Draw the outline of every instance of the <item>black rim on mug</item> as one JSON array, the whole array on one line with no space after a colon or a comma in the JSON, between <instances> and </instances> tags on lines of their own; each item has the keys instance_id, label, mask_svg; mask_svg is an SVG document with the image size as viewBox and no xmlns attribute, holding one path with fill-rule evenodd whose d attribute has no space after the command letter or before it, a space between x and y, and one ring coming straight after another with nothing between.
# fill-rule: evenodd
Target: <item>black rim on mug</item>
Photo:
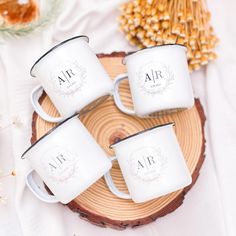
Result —
<instances>
[{"instance_id":1,"label":"black rim on mug","mask_svg":"<svg viewBox=\"0 0 236 236\"><path fill-rule=\"evenodd\" d=\"M24 157L26 153L30 150L37 144L46 137L50 135L52 133L59 127L68 121L72 118L76 116L79 118L79 113L75 113L77 114L74 114L63 121L51 129L45 134L41 137L34 143L28 148L25 151L21 156L21 159L25 159L25 157Z\"/></svg>"},{"instance_id":2,"label":"black rim on mug","mask_svg":"<svg viewBox=\"0 0 236 236\"><path fill-rule=\"evenodd\" d=\"M33 78L34 77L36 76L32 74L32 72L35 66L46 56L57 48L61 46L70 41L80 38L85 38L86 41L89 42L89 38L85 35L79 35L81 36L76 36L65 40L54 46L45 53L37 60L36 61L33 65L30 70L30 74Z\"/></svg>"},{"instance_id":3,"label":"black rim on mug","mask_svg":"<svg viewBox=\"0 0 236 236\"><path fill-rule=\"evenodd\" d=\"M124 64L125 66L126 62L126 61L128 57L137 53L140 52L150 49L159 47L168 46L179 46L185 48L186 51L187 49L187 47L181 44L163 44L161 45L157 45L144 48L138 50L130 53L122 59L122 64Z\"/></svg>"},{"instance_id":4,"label":"black rim on mug","mask_svg":"<svg viewBox=\"0 0 236 236\"><path fill-rule=\"evenodd\" d=\"M115 145L128 139L133 137L144 133L148 131L150 131L154 129L170 125L175 126L175 122L171 122L163 124L162 124L148 128L144 130L138 132L134 134L132 134L126 137L115 142L108 147L111 148Z\"/></svg>"}]
</instances>

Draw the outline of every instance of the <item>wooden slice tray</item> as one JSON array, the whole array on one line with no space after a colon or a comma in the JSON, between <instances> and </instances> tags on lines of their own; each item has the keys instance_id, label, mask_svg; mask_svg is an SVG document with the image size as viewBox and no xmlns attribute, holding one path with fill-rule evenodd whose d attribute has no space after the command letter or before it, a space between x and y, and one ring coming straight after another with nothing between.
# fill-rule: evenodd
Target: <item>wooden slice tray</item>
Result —
<instances>
[{"instance_id":1,"label":"wooden slice tray","mask_svg":"<svg viewBox=\"0 0 236 236\"><path fill-rule=\"evenodd\" d=\"M120 199L113 195L108 189L103 178L99 180L87 190L67 205L70 209L79 213L80 217L100 226L108 226L119 229L123 229L129 226L133 227L149 223L173 211L183 203L184 196L193 186L199 174L200 169L204 159L205 142L204 135L204 126L205 118L203 110L199 100L195 99L195 105L192 109L169 115L167 115L157 118L143 119L126 115L120 112L115 106L111 97L93 110L81 117L81 120L97 141L102 146L109 156L113 156L113 152L108 146L116 140L150 127L160 124L173 121L176 123L175 130L177 136L193 178L193 183L188 187L159 198L142 204L136 204L130 200L126 200ZM100 60L112 78L121 73L125 72L125 68L122 64L121 61L125 54L120 52L107 55L99 55ZM32 137L31 142L33 143L55 125L44 121L34 112L32 124ZM122 177L118 164L114 163L113 168L111 172L116 185L120 190L127 191L126 186ZM40 101L44 109L50 114L55 116L58 113L45 93L41 96ZM131 98L127 81L123 81L120 88L122 99L127 106L131 107Z\"/></svg>"}]
</instances>

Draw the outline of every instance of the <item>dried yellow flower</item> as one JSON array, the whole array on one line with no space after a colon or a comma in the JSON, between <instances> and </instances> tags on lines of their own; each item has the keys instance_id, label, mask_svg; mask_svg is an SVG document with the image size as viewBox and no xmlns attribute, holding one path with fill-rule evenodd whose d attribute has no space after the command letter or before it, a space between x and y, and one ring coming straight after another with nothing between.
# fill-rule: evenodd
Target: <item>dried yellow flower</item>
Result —
<instances>
[{"instance_id":1,"label":"dried yellow flower","mask_svg":"<svg viewBox=\"0 0 236 236\"><path fill-rule=\"evenodd\" d=\"M195 53L195 57L196 59L200 59L202 54L201 55L201 51L196 51Z\"/></svg>"},{"instance_id":2,"label":"dried yellow flower","mask_svg":"<svg viewBox=\"0 0 236 236\"><path fill-rule=\"evenodd\" d=\"M211 60L213 60L217 58L217 56L214 52L210 52L212 53L209 53L208 59Z\"/></svg>"},{"instance_id":3,"label":"dried yellow flower","mask_svg":"<svg viewBox=\"0 0 236 236\"><path fill-rule=\"evenodd\" d=\"M200 43L202 44L206 44L207 43L206 38L204 35L200 37Z\"/></svg>"},{"instance_id":4,"label":"dried yellow flower","mask_svg":"<svg viewBox=\"0 0 236 236\"><path fill-rule=\"evenodd\" d=\"M169 20L170 18L169 12L167 11L166 10L163 14L163 19L165 20Z\"/></svg>"},{"instance_id":5,"label":"dried yellow flower","mask_svg":"<svg viewBox=\"0 0 236 236\"><path fill-rule=\"evenodd\" d=\"M181 30L181 25L179 24L174 24L172 27L172 33L175 34L179 35Z\"/></svg>"},{"instance_id":6,"label":"dried yellow flower","mask_svg":"<svg viewBox=\"0 0 236 236\"><path fill-rule=\"evenodd\" d=\"M204 54L201 58L201 65L205 65L208 64L208 56L207 58Z\"/></svg>"},{"instance_id":7,"label":"dried yellow flower","mask_svg":"<svg viewBox=\"0 0 236 236\"><path fill-rule=\"evenodd\" d=\"M209 50L207 46L208 45L202 45L201 48L201 52L204 53L208 53L209 51Z\"/></svg>"},{"instance_id":8,"label":"dried yellow flower","mask_svg":"<svg viewBox=\"0 0 236 236\"><path fill-rule=\"evenodd\" d=\"M160 29L161 25L159 23L155 23L152 27L153 30L158 31Z\"/></svg>"},{"instance_id":9,"label":"dried yellow flower","mask_svg":"<svg viewBox=\"0 0 236 236\"><path fill-rule=\"evenodd\" d=\"M199 67L201 67L199 63L193 65L193 70L197 70L201 68Z\"/></svg>"},{"instance_id":10,"label":"dried yellow flower","mask_svg":"<svg viewBox=\"0 0 236 236\"><path fill-rule=\"evenodd\" d=\"M168 29L170 24L169 23L168 21L163 21L161 25L163 29Z\"/></svg>"},{"instance_id":11,"label":"dried yellow flower","mask_svg":"<svg viewBox=\"0 0 236 236\"><path fill-rule=\"evenodd\" d=\"M157 9L162 12L163 12L165 8L164 5L165 4L161 4L161 3L157 5Z\"/></svg>"},{"instance_id":12,"label":"dried yellow flower","mask_svg":"<svg viewBox=\"0 0 236 236\"><path fill-rule=\"evenodd\" d=\"M177 41L177 45L178 44L184 45L184 39L182 37L178 37Z\"/></svg>"},{"instance_id":13,"label":"dried yellow flower","mask_svg":"<svg viewBox=\"0 0 236 236\"><path fill-rule=\"evenodd\" d=\"M154 8L152 8L151 11L151 15L154 16L157 12L158 11Z\"/></svg>"},{"instance_id":14,"label":"dried yellow flower","mask_svg":"<svg viewBox=\"0 0 236 236\"><path fill-rule=\"evenodd\" d=\"M193 21L193 16L191 12L189 11L187 11L186 18L187 22Z\"/></svg>"},{"instance_id":15,"label":"dried yellow flower","mask_svg":"<svg viewBox=\"0 0 236 236\"><path fill-rule=\"evenodd\" d=\"M194 57L192 52L190 48L187 52L187 57L188 59L192 59Z\"/></svg>"},{"instance_id":16,"label":"dried yellow flower","mask_svg":"<svg viewBox=\"0 0 236 236\"><path fill-rule=\"evenodd\" d=\"M182 24L185 24L187 21L186 17L183 15L179 18L179 22Z\"/></svg>"},{"instance_id":17,"label":"dried yellow flower","mask_svg":"<svg viewBox=\"0 0 236 236\"><path fill-rule=\"evenodd\" d=\"M192 37L190 37L189 41L189 45L192 46L194 46L196 43L196 39Z\"/></svg>"},{"instance_id":18,"label":"dried yellow flower","mask_svg":"<svg viewBox=\"0 0 236 236\"><path fill-rule=\"evenodd\" d=\"M125 32L127 40L133 45L136 45L140 48L170 43L171 45L176 43L185 45L187 48L187 55L190 71L198 69L203 65L207 64L209 60L213 60L217 57L214 51L214 49L219 41L219 39L215 36L213 27L210 24L210 18L211 16L204 1L199 0L135 0L125 4L120 7L122 13L118 20L120 24L120 28Z\"/></svg>"}]
</instances>

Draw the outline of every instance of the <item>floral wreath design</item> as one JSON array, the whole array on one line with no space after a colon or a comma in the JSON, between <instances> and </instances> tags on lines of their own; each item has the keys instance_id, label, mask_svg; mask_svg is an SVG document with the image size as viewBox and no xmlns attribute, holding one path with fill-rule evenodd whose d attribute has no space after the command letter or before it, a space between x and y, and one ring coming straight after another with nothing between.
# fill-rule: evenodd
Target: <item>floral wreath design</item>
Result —
<instances>
[{"instance_id":1,"label":"floral wreath design","mask_svg":"<svg viewBox=\"0 0 236 236\"><path fill-rule=\"evenodd\" d=\"M147 94L150 95L162 94L166 89L168 89L171 84L173 84L174 80L174 75L170 67L162 63L158 62L150 61L150 62L146 64L140 68L138 74L137 72L138 80L138 84L141 90L142 91ZM164 86L156 87L155 89L147 88L143 80L145 76L144 77L146 67L150 66L151 67L155 67L156 65L162 68L162 72L165 72L165 84Z\"/></svg>"},{"instance_id":2,"label":"floral wreath design","mask_svg":"<svg viewBox=\"0 0 236 236\"><path fill-rule=\"evenodd\" d=\"M83 67L79 65L77 61L72 62L68 61L60 63L57 67L60 68L64 64L67 62L69 62L69 64L74 66L74 68L76 68L77 73L76 78L77 76L77 80L73 82L72 83L66 90L66 91L58 86L58 84L56 80L55 79L55 73L54 71L51 75L52 86L54 91L63 96L74 95L77 91L81 90L84 85L86 84L87 70Z\"/></svg>"},{"instance_id":3,"label":"floral wreath design","mask_svg":"<svg viewBox=\"0 0 236 236\"><path fill-rule=\"evenodd\" d=\"M128 160L128 163L132 174L137 178L143 181L148 181L146 182L153 181L158 181L162 175L167 166L168 161L167 160L166 156L162 154L161 148L146 147L142 147L134 152L131 156L138 152L139 151L144 149L148 150L152 149L153 150L155 155L158 159L157 159L159 163L159 171L155 170L151 170L149 173L149 175L144 177L145 176L140 175L136 168L135 170L134 168L136 164L134 163L137 161L137 157L133 157L132 159ZM153 172L153 175L151 176L150 177L150 172Z\"/></svg>"},{"instance_id":4,"label":"floral wreath design","mask_svg":"<svg viewBox=\"0 0 236 236\"><path fill-rule=\"evenodd\" d=\"M44 161L44 157L41 161L43 166L44 166L47 173L49 177L50 178L55 182L61 183L62 182L66 183L66 182L72 178L76 177L78 173L78 159L76 158L76 154L72 153L66 149L63 149L63 155L65 153L69 154L69 158L66 160L71 162L71 167L73 168L66 167L63 171L63 173L68 172L64 176L60 173L59 177L58 175L56 176L49 171L48 168L48 167ZM45 155L45 159L47 159L47 152ZM54 147L57 148L62 149L61 147Z\"/></svg>"}]
</instances>

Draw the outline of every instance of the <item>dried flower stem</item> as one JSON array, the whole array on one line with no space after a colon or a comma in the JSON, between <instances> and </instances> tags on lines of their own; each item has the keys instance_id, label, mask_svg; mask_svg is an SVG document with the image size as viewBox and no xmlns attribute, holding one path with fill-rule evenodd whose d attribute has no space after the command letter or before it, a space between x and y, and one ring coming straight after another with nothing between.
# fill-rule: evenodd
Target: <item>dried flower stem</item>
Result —
<instances>
[{"instance_id":1,"label":"dried flower stem","mask_svg":"<svg viewBox=\"0 0 236 236\"><path fill-rule=\"evenodd\" d=\"M16 170L12 170L11 173L6 174L4 175L0 175L0 180L7 177L12 176L16 176ZM5 204L7 199L7 198L1 195L1 192L0 195L0 204ZM0 186L2 184L0 181ZM1 174L1 170L0 172Z\"/></svg>"}]
</instances>

